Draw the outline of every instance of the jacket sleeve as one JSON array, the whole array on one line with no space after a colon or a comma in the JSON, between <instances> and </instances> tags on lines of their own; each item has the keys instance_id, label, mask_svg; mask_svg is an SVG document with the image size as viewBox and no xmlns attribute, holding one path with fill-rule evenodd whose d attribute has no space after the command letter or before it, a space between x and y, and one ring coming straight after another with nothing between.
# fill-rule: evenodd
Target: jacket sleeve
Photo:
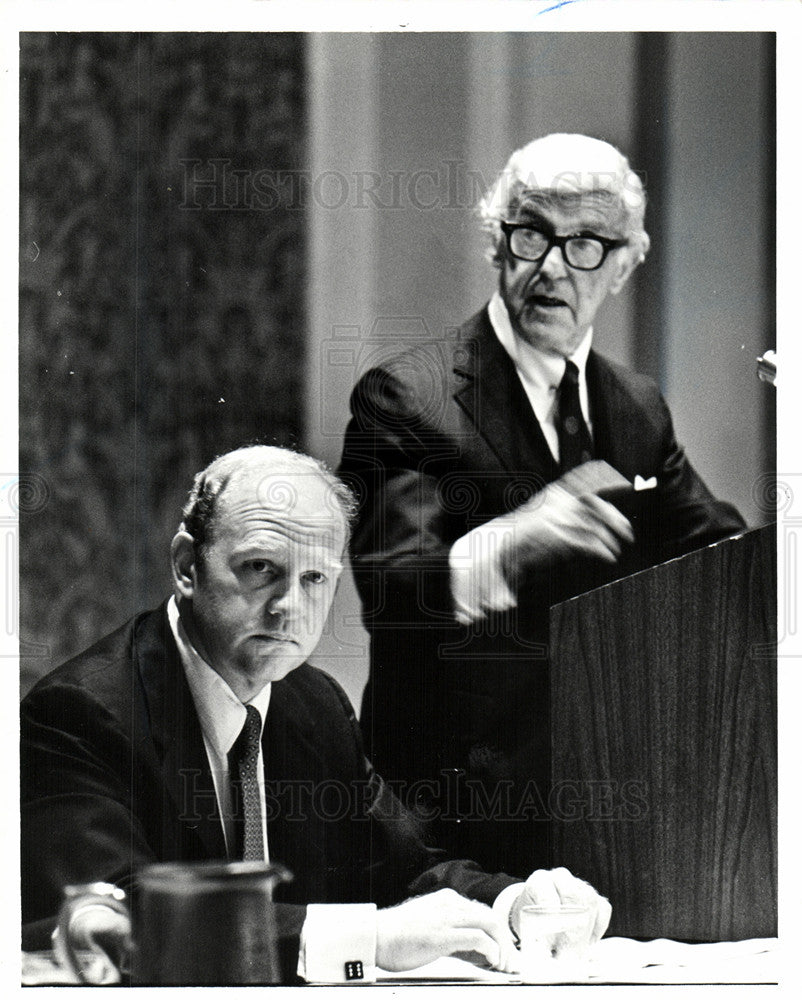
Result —
<instances>
[{"instance_id":1,"label":"jacket sleeve","mask_svg":"<svg viewBox=\"0 0 802 1000\"><path fill-rule=\"evenodd\" d=\"M471 860L449 858L444 850L430 844L425 836L423 825L376 772L363 753L361 734L349 700L336 682L327 676L344 710L348 714L354 749L360 762L360 768L371 793L364 798L369 804L369 818L373 827L371 855L364 876L371 881L373 899L380 907L394 905L410 897L450 888L469 898L491 905L504 887L521 881L504 873L488 874Z\"/></svg>"},{"instance_id":2,"label":"jacket sleeve","mask_svg":"<svg viewBox=\"0 0 802 1000\"><path fill-rule=\"evenodd\" d=\"M363 603L363 619L367 628L419 626L421 615L439 624L453 622L448 565L449 550L461 531L439 491L443 468L455 457L455 443L440 431L425 401L389 369L375 369L365 374L354 389L351 401L352 417L347 427L339 474L355 490L359 505L358 522L351 541L351 559L356 584ZM405 621L410 608L417 609L416 621Z\"/></svg>"},{"instance_id":3,"label":"jacket sleeve","mask_svg":"<svg viewBox=\"0 0 802 1000\"><path fill-rule=\"evenodd\" d=\"M61 904L64 885L106 880L129 891L135 869L155 860L140 819L133 810L130 774L134 760L131 744L106 708L78 686L52 683L31 692L21 706L21 864L23 923L55 915Z\"/></svg>"},{"instance_id":4,"label":"jacket sleeve","mask_svg":"<svg viewBox=\"0 0 802 1000\"><path fill-rule=\"evenodd\" d=\"M663 399L659 397L659 408L662 420L662 463L658 476L658 525L660 562L706 546L744 530L746 524L734 506L714 498L688 459L683 449L677 442L669 410Z\"/></svg>"}]
</instances>

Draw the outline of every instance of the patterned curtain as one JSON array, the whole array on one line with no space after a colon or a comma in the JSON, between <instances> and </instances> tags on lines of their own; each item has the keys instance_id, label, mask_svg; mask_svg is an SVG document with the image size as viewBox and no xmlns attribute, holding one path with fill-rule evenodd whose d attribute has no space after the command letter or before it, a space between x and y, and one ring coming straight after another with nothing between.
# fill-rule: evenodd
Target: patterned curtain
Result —
<instances>
[{"instance_id":1,"label":"patterned curtain","mask_svg":"<svg viewBox=\"0 0 802 1000\"><path fill-rule=\"evenodd\" d=\"M20 631L24 692L33 680L137 612L157 603L169 592L168 546L192 475L217 454L248 441L289 444L298 440L302 411L304 252L303 198L298 185L303 159L303 38L292 34L25 34L21 35L20 471L28 502L20 505Z\"/></svg>"}]
</instances>

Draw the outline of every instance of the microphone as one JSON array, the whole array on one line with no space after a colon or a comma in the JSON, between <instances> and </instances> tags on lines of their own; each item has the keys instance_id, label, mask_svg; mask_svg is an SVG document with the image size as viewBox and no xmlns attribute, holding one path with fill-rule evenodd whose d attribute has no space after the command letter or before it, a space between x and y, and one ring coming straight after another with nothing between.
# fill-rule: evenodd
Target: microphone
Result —
<instances>
[{"instance_id":1,"label":"microphone","mask_svg":"<svg viewBox=\"0 0 802 1000\"><path fill-rule=\"evenodd\" d=\"M757 365L757 375L762 380L776 386L777 366L777 356L775 351L771 350L766 350L762 356L756 359Z\"/></svg>"}]
</instances>

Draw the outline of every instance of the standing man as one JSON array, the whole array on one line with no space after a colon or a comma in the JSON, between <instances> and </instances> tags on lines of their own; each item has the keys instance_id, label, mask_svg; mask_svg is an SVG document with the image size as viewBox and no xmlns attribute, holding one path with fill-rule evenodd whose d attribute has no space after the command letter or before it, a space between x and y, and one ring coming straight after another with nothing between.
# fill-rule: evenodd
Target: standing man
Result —
<instances>
[{"instance_id":1,"label":"standing man","mask_svg":"<svg viewBox=\"0 0 802 1000\"><path fill-rule=\"evenodd\" d=\"M387 778L414 785L415 805L432 819L440 842L493 868L500 857L518 873L548 860L549 754L548 612L553 603L712 542L745 527L735 508L712 497L675 440L670 414L654 383L604 358L592 348L594 317L608 294L618 294L649 249L642 182L615 147L587 136L557 134L538 139L514 153L481 207L500 284L487 306L462 326L441 356L420 347L363 376L354 390L340 471L357 492L360 513L350 549L371 645L371 670L360 717L369 752ZM654 488L629 495L625 513L598 494L622 479Z\"/></svg>"},{"instance_id":2,"label":"standing man","mask_svg":"<svg viewBox=\"0 0 802 1000\"><path fill-rule=\"evenodd\" d=\"M498 968L510 968L521 906L528 902L580 901L589 905L590 937L600 938L609 923L610 904L564 869L534 872L524 886L505 874L488 875L471 862L451 860L422 842L416 824L365 760L352 708L334 679L305 663L320 638L342 568L354 498L314 458L260 445L223 455L196 477L170 550L175 594L158 609L140 615L40 681L23 701L21 734L23 947L43 948L67 885L104 881L136 894L137 869L152 862L224 859L283 861L295 878L280 890L277 920L285 978L331 981L374 976L376 968L407 970L453 952L479 953ZM119 933L116 913L95 908L82 916L96 932Z\"/></svg>"}]
</instances>

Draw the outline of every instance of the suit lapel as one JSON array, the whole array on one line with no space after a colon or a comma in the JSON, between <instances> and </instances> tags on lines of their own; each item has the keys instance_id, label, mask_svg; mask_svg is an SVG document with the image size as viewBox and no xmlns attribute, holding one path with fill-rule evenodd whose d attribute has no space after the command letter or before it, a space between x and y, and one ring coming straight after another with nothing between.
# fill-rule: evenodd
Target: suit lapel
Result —
<instances>
[{"instance_id":1,"label":"suit lapel","mask_svg":"<svg viewBox=\"0 0 802 1000\"><path fill-rule=\"evenodd\" d=\"M331 839L338 825L324 820L318 810L323 807L316 796L335 772L332 761L326 760L317 737L318 722L314 713L315 706L307 703L290 676L273 684L263 739L267 796L274 796L279 808L268 809L267 838L271 860L285 864L294 875L293 883L282 892L281 899L302 902L325 899L330 875L328 859Z\"/></svg>"},{"instance_id":2,"label":"suit lapel","mask_svg":"<svg viewBox=\"0 0 802 1000\"><path fill-rule=\"evenodd\" d=\"M631 480L636 473L643 473L646 469L640 467L641 455L639 425L643 418L633 407L631 398L604 358L592 351L588 357L587 373L588 389L593 425L594 448L596 457L606 460L614 468Z\"/></svg>"},{"instance_id":3,"label":"suit lapel","mask_svg":"<svg viewBox=\"0 0 802 1000\"><path fill-rule=\"evenodd\" d=\"M225 844L214 793L214 786L199 722L164 606L139 623L134 638L134 653L144 689L150 729L169 800L162 803L165 829L179 817L179 841L190 857L199 855L192 841L199 837L207 858L222 858L226 856Z\"/></svg>"},{"instance_id":4,"label":"suit lapel","mask_svg":"<svg viewBox=\"0 0 802 1000\"><path fill-rule=\"evenodd\" d=\"M503 468L509 471L532 473L548 481L556 476L556 465L513 364L499 342L485 309L463 327L465 339L459 344L460 355L454 367L455 381L454 398L497 457Z\"/></svg>"},{"instance_id":5,"label":"suit lapel","mask_svg":"<svg viewBox=\"0 0 802 1000\"><path fill-rule=\"evenodd\" d=\"M305 702L288 677L273 683L264 736L265 761L266 775L270 780L309 778L312 770L327 771L326 761L314 737L316 721L312 707Z\"/></svg>"}]
</instances>

